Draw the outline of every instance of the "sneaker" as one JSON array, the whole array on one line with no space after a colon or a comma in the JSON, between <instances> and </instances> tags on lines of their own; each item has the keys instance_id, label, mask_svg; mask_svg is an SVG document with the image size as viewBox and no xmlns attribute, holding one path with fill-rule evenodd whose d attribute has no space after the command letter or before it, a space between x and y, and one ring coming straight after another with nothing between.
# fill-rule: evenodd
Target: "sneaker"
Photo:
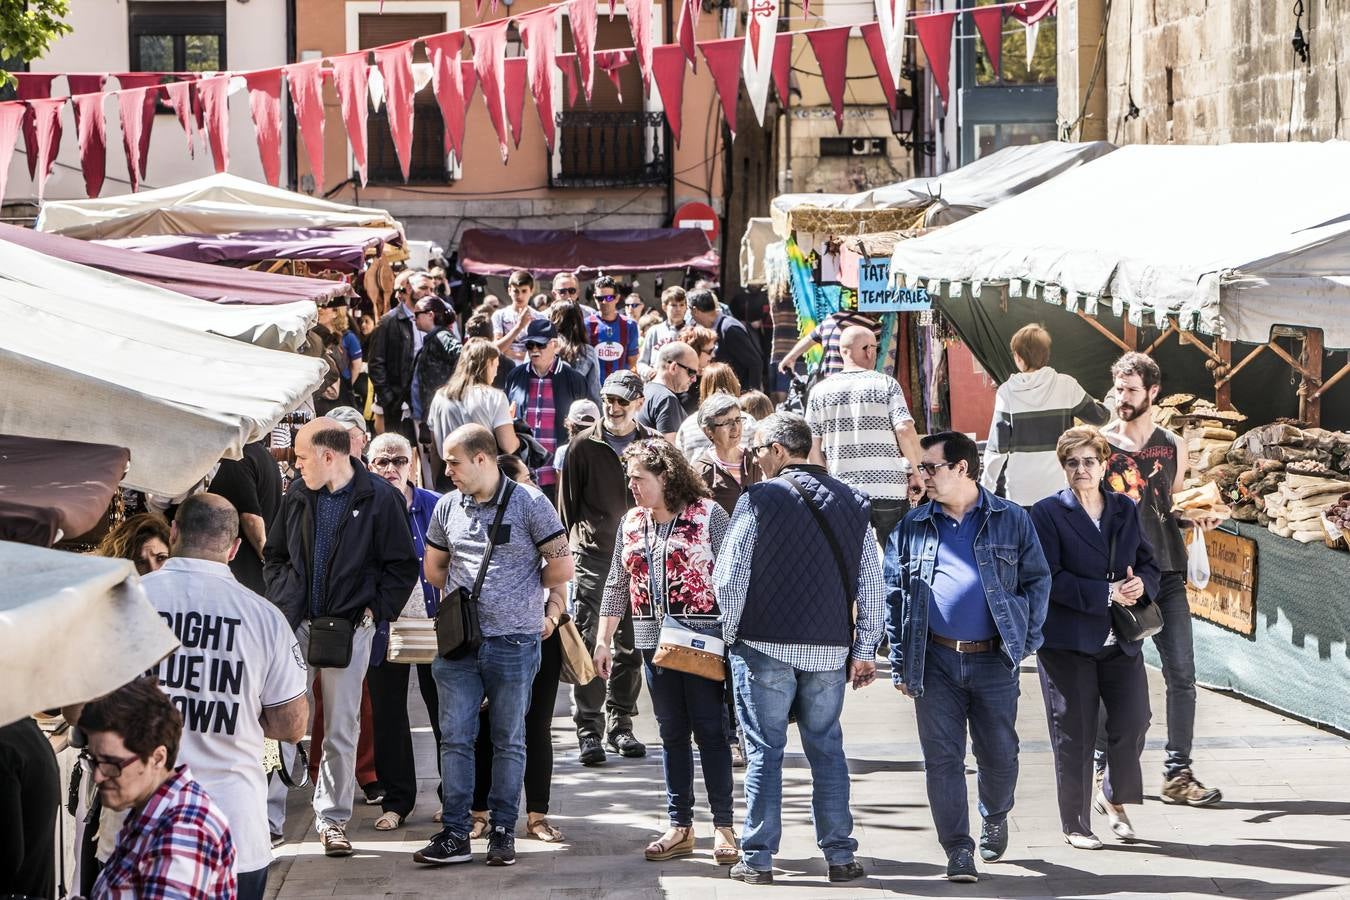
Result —
<instances>
[{"instance_id":1,"label":"sneaker","mask_svg":"<svg viewBox=\"0 0 1350 900\"><path fill-rule=\"evenodd\" d=\"M622 757L629 758L637 758L646 756L646 746L634 736L631 730L619 730L610 734L608 740L609 746Z\"/></svg>"},{"instance_id":2,"label":"sneaker","mask_svg":"<svg viewBox=\"0 0 1350 900\"><path fill-rule=\"evenodd\" d=\"M325 855L331 857L344 857L352 855L353 849L342 828L336 825L329 825L320 832L320 839Z\"/></svg>"},{"instance_id":3,"label":"sneaker","mask_svg":"<svg viewBox=\"0 0 1350 900\"><path fill-rule=\"evenodd\" d=\"M747 767L747 761L743 746L740 742L731 745L732 761L733 768L738 769L743 769Z\"/></svg>"},{"instance_id":4,"label":"sneaker","mask_svg":"<svg viewBox=\"0 0 1350 900\"><path fill-rule=\"evenodd\" d=\"M489 831L486 864L490 866L507 866L514 865L516 861L514 833L502 826L495 826Z\"/></svg>"},{"instance_id":5,"label":"sneaker","mask_svg":"<svg viewBox=\"0 0 1350 900\"><path fill-rule=\"evenodd\" d=\"M1169 778L1165 778L1160 793L1160 799L1165 803L1199 807L1208 806L1218 802L1223 798L1220 790L1206 787L1196 779L1190 769L1186 768Z\"/></svg>"},{"instance_id":6,"label":"sneaker","mask_svg":"<svg viewBox=\"0 0 1350 900\"><path fill-rule=\"evenodd\" d=\"M971 883L978 882L979 878L971 850L961 848L951 852L948 857L948 863L946 871L947 880L952 882Z\"/></svg>"},{"instance_id":7,"label":"sneaker","mask_svg":"<svg viewBox=\"0 0 1350 900\"><path fill-rule=\"evenodd\" d=\"M848 882L865 877L865 870L860 863L855 860L841 865L830 865L828 872L829 881L833 883Z\"/></svg>"},{"instance_id":8,"label":"sneaker","mask_svg":"<svg viewBox=\"0 0 1350 900\"><path fill-rule=\"evenodd\" d=\"M756 885L773 884L773 870L759 870L751 867L742 860L730 868L729 875L730 879L741 881L747 884Z\"/></svg>"},{"instance_id":9,"label":"sneaker","mask_svg":"<svg viewBox=\"0 0 1350 900\"><path fill-rule=\"evenodd\" d=\"M374 806L382 803L385 798L386 794L385 790L377 780L362 786L365 798L365 804Z\"/></svg>"},{"instance_id":10,"label":"sneaker","mask_svg":"<svg viewBox=\"0 0 1350 900\"><path fill-rule=\"evenodd\" d=\"M1065 835L1065 842L1076 849L1087 850L1098 850L1102 848L1103 844L1094 834L1075 833L1070 833Z\"/></svg>"},{"instance_id":11,"label":"sneaker","mask_svg":"<svg viewBox=\"0 0 1350 900\"><path fill-rule=\"evenodd\" d=\"M472 861L472 854L468 837L456 834L447 829L443 829L432 837L428 845L414 853L413 860L417 863L439 865L466 863Z\"/></svg>"},{"instance_id":12,"label":"sneaker","mask_svg":"<svg viewBox=\"0 0 1350 900\"><path fill-rule=\"evenodd\" d=\"M590 767L602 765L606 762L607 757L599 738L594 736L586 736L579 739L579 751L578 760L582 765Z\"/></svg>"},{"instance_id":13,"label":"sneaker","mask_svg":"<svg viewBox=\"0 0 1350 900\"><path fill-rule=\"evenodd\" d=\"M987 862L995 862L1002 858L1006 850L1008 842L1008 827L1006 821L997 824L986 821L982 823L979 845L979 852L982 859Z\"/></svg>"}]
</instances>

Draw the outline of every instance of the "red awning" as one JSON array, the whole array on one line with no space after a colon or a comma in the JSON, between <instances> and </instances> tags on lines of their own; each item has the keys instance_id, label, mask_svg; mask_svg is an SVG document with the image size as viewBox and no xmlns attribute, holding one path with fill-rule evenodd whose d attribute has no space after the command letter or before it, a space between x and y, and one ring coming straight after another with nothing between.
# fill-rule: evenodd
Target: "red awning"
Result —
<instances>
[{"instance_id":1,"label":"red awning","mask_svg":"<svg viewBox=\"0 0 1350 900\"><path fill-rule=\"evenodd\" d=\"M0 539L51 547L58 539L58 532L66 538L73 538L90 531L102 517L127 469L129 451L125 448L99 444L5 435L0 435Z\"/></svg>"},{"instance_id":2,"label":"red awning","mask_svg":"<svg viewBox=\"0 0 1350 900\"><path fill-rule=\"evenodd\" d=\"M709 242L705 232L694 229L642 229L586 231L469 229L462 234L459 245L460 263L466 273L507 276L518 268L542 275L565 271L588 276L604 271L627 272L657 271L688 268L714 273L719 267L718 255Z\"/></svg>"}]
</instances>

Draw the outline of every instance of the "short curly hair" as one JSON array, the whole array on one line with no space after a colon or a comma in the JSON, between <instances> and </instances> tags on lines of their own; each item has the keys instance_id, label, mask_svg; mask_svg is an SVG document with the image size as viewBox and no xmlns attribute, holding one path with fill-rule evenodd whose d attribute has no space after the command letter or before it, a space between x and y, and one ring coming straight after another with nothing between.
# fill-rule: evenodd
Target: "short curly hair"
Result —
<instances>
[{"instance_id":1,"label":"short curly hair","mask_svg":"<svg viewBox=\"0 0 1350 900\"><path fill-rule=\"evenodd\" d=\"M624 463L634 462L653 474L666 477L663 495L667 508L674 510L711 496L710 490L692 468L682 453L664 438L653 438L634 441L623 453Z\"/></svg>"},{"instance_id":2,"label":"short curly hair","mask_svg":"<svg viewBox=\"0 0 1350 900\"><path fill-rule=\"evenodd\" d=\"M1056 446L1056 455L1062 467L1072 453L1083 448L1091 448L1103 463L1111 456L1110 445L1097 428L1089 425L1083 425L1070 428L1061 435Z\"/></svg>"}]
</instances>

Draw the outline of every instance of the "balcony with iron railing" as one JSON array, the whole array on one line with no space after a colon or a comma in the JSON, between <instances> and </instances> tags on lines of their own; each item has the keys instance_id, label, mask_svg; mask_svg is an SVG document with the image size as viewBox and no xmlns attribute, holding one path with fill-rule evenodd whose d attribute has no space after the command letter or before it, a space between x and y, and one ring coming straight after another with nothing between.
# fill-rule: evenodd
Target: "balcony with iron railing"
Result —
<instances>
[{"instance_id":1,"label":"balcony with iron railing","mask_svg":"<svg viewBox=\"0 0 1350 900\"><path fill-rule=\"evenodd\" d=\"M668 129L664 113L659 111L621 111L567 110L556 114L557 146L549 180L550 187L572 188L633 187L666 185L671 177L671 161L666 149L669 145Z\"/></svg>"}]
</instances>

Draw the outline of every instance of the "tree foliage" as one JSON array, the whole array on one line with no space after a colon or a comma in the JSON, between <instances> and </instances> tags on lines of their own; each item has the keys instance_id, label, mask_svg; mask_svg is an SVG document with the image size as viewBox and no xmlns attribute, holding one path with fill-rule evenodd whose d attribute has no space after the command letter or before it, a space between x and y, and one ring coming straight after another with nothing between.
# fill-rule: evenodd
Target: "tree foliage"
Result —
<instances>
[{"instance_id":1,"label":"tree foliage","mask_svg":"<svg viewBox=\"0 0 1350 900\"><path fill-rule=\"evenodd\" d=\"M0 60L7 69L41 57L54 39L70 32L72 28L63 20L69 10L69 0L0 0ZM6 71L0 71L0 89L13 83L13 77Z\"/></svg>"}]
</instances>

